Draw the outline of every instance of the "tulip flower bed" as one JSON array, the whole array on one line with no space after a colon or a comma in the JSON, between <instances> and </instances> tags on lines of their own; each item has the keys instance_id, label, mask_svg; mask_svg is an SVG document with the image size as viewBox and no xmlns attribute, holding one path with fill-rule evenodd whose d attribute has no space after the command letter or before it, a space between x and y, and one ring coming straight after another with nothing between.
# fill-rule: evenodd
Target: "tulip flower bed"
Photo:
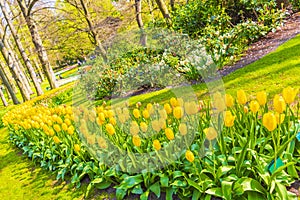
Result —
<instances>
[{"instance_id":1,"label":"tulip flower bed","mask_svg":"<svg viewBox=\"0 0 300 200\"><path fill-rule=\"evenodd\" d=\"M210 199L214 196L226 199L292 199L296 197L285 188L298 179L300 147L298 139L300 130L299 119L299 103L296 98L298 91L290 87L282 90L282 94L269 98L265 92L258 92L255 98L249 99L243 90L238 90L236 99L229 94L223 95L219 93L214 94L213 101L195 101L185 102L180 98L172 98L163 105L149 103L145 105L138 103L135 108L116 108L104 105L89 111L84 108L74 108L67 106L49 107L42 104L25 103L5 115L2 119L4 125L9 128L11 142L23 150L26 155L43 168L53 171L57 174L57 179L70 179L73 185L79 188L82 179L88 176L90 181L87 191L87 196L93 188L104 189L111 187L116 188L117 199L122 199L128 194L139 194L141 199L147 199L151 193L159 198L164 192L167 199L172 199L173 194L181 198L198 199ZM157 158L156 163L162 166L153 170L141 170L137 172L128 172L127 168L139 168L135 156L146 152L150 157ZM118 158L117 164L110 166L97 152L110 152ZM212 116L216 117L219 121L212 123ZM178 152L179 157L172 157L173 153ZM112 146L117 147L117 151L112 150ZM123 161L130 164L122 166Z\"/></svg>"}]
</instances>

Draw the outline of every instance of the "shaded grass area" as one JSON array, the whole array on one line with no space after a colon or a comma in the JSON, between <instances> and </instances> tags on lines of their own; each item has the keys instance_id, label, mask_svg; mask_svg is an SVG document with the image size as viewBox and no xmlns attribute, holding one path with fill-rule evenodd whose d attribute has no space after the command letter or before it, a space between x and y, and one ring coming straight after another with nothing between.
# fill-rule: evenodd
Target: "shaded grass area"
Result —
<instances>
[{"instance_id":1,"label":"shaded grass area","mask_svg":"<svg viewBox=\"0 0 300 200\"><path fill-rule=\"evenodd\" d=\"M38 166L37 166L30 160L23 156L21 150L12 147L8 142L8 133L7 129L1 129L0 132L0 199L6 200L11 199L65 199L67 196L73 199L82 199L84 187L78 190L74 190L65 183L57 183L54 176L50 173L43 170Z\"/></svg>"}]
</instances>

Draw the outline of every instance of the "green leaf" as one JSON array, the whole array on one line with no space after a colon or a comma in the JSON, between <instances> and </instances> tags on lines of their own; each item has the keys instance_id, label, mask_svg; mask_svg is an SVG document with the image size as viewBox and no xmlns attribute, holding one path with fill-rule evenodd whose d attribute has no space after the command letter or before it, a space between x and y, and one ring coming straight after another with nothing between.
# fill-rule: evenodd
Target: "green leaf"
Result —
<instances>
[{"instance_id":1,"label":"green leaf","mask_svg":"<svg viewBox=\"0 0 300 200\"><path fill-rule=\"evenodd\" d=\"M169 177L165 175L161 177L160 178L160 182L162 187L168 187L169 185Z\"/></svg>"},{"instance_id":2,"label":"green leaf","mask_svg":"<svg viewBox=\"0 0 300 200\"><path fill-rule=\"evenodd\" d=\"M185 177L189 185L195 188L196 189L198 189L196 190L202 193L203 191L204 190L200 187L201 186L192 180L186 177Z\"/></svg>"},{"instance_id":3,"label":"green leaf","mask_svg":"<svg viewBox=\"0 0 300 200\"><path fill-rule=\"evenodd\" d=\"M148 200L149 192L149 190L147 190L147 191L143 193L140 197L140 200Z\"/></svg>"},{"instance_id":4,"label":"green leaf","mask_svg":"<svg viewBox=\"0 0 300 200\"><path fill-rule=\"evenodd\" d=\"M232 198L232 194L231 196L232 192L232 186L233 182L223 181L221 183L222 194L223 198L227 200L231 200Z\"/></svg>"},{"instance_id":5,"label":"green leaf","mask_svg":"<svg viewBox=\"0 0 300 200\"><path fill-rule=\"evenodd\" d=\"M106 181L99 183L95 184L95 187L99 189L105 189L111 186L111 183L107 181Z\"/></svg>"},{"instance_id":6,"label":"green leaf","mask_svg":"<svg viewBox=\"0 0 300 200\"><path fill-rule=\"evenodd\" d=\"M193 190L193 193L192 200L196 200L200 199L201 193L197 190Z\"/></svg>"},{"instance_id":7,"label":"green leaf","mask_svg":"<svg viewBox=\"0 0 300 200\"><path fill-rule=\"evenodd\" d=\"M223 198L222 191L220 187L214 187L216 188L211 188L205 191L206 194L208 194L219 197Z\"/></svg>"},{"instance_id":8,"label":"green leaf","mask_svg":"<svg viewBox=\"0 0 300 200\"><path fill-rule=\"evenodd\" d=\"M151 185L149 189L154 193L155 193L155 194L157 197L158 199L160 197L160 193L161 193L160 189L160 185L159 182L154 183L153 185Z\"/></svg>"},{"instance_id":9,"label":"green leaf","mask_svg":"<svg viewBox=\"0 0 300 200\"><path fill-rule=\"evenodd\" d=\"M143 191L140 184L138 185L136 185L131 192L131 193L136 194L142 194L143 192Z\"/></svg>"},{"instance_id":10,"label":"green leaf","mask_svg":"<svg viewBox=\"0 0 300 200\"><path fill-rule=\"evenodd\" d=\"M103 182L104 179L102 178L96 178L90 183L95 184Z\"/></svg>"},{"instance_id":11,"label":"green leaf","mask_svg":"<svg viewBox=\"0 0 300 200\"><path fill-rule=\"evenodd\" d=\"M218 168L217 172L216 176L217 174L217 179L219 179L224 175L228 173L228 172L234 168L233 166L222 166Z\"/></svg>"},{"instance_id":12,"label":"green leaf","mask_svg":"<svg viewBox=\"0 0 300 200\"><path fill-rule=\"evenodd\" d=\"M167 188L166 191L166 200L173 200L173 196L174 190L173 188Z\"/></svg>"},{"instance_id":13,"label":"green leaf","mask_svg":"<svg viewBox=\"0 0 300 200\"><path fill-rule=\"evenodd\" d=\"M120 184L122 188L127 190L127 189L131 188L140 183L143 181L143 178L141 174L134 176L129 176L124 179L121 184Z\"/></svg>"},{"instance_id":14,"label":"green leaf","mask_svg":"<svg viewBox=\"0 0 300 200\"><path fill-rule=\"evenodd\" d=\"M287 165L282 166L275 170L273 174L271 176L271 180L272 180L283 170L289 166L293 165L296 163L294 162L290 162L286 164Z\"/></svg>"},{"instance_id":15,"label":"green leaf","mask_svg":"<svg viewBox=\"0 0 300 200\"><path fill-rule=\"evenodd\" d=\"M250 178L241 178L239 181L239 183L243 186L243 190L246 191L253 191L258 192L264 194L266 194L266 190L259 182L254 179Z\"/></svg>"},{"instance_id":16,"label":"green leaf","mask_svg":"<svg viewBox=\"0 0 300 200\"><path fill-rule=\"evenodd\" d=\"M186 187L187 185L186 181L176 180L170 185L178 187Z\"/></svg>"},{"instance_id":17,"label":"green leaf","mask_svg":"<svg viewBox=\"0 0 300 200\"><path fill-rule=\"evenodd\" d=\"M118 200L122 200L125 196L126 194L126 190L118 188L117 188L116 192L116 196Z\"/></svg>"},{"instance_id":18,"label":"green leaf","mask_svg":"<svg viewBox=\"0 0 300 200\"><path fill-rule=\"evenodd\" d=\"M288 198L287 190L285 186L278 182L276 182L276 185L275 190L279 196L279 199L282 199L287 200Z\"/></svg>"},{"instance_id":19,"label":"green leaf","mask_svg":"<svg viewBox=\"0 0 300 200\"><path fill-rule=\"evenodd\" d=\"M184 173L180 171L174 171L173 174L173 179L177 179L176 178L184 176Z\"/></svg>"}]
</instances>

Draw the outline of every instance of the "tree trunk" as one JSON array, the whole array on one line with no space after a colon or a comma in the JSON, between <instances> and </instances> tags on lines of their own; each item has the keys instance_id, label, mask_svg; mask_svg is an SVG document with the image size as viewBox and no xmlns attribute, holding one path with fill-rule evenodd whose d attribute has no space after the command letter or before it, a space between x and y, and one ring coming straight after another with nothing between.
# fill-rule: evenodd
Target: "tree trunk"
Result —
<instances>
[{"instance_id":1,"label":"tree trunk","mask_svg":"<svg viewBox=\"0 0 300 200\"><path fill-rule=\"evenodd\" d=\"M11 31L11 33L15 41L17 47L24 62L27 68L34 85L36 91L38 96L42 95L43 93L41 86L37 79L36 74L32 65L19 38L16 31L14 26L9 18L8 14L5 7L4 8L4 4L3 0L0 0L0 6L5 19Z\"/></svg>"},{"instance_id":2,"label":"tree trunk","mask_svg":"<svg viewBox=\"0 0 300 200\"><path fill-rule=\"evenodd\" d=\"M2 101L4 106L7 107L8 105L7 100L6 102L5 96L3 92L3 88L4 90L3 86L0 86L0 97Z\"/></svg>"},{"instance_id":3,"label":"tree trunk","mask_svg":"<svg viewBox=\"0 0 300 200\"><path fill-rule=\"evenodd\" d=\"M107 58L107 53L102 44L98 36L98 35L95 30L91 20L90 14L87 8L86 2L84 0L80 0L80 3L83 10L84 16L85 19L88 25L88 26L90 32L90 34L94 41L90 41L95 45L96 45L99 50L101 55L106 62ZM78 7L77 8L78 10Z\"/></svg>"},{"instance_id":4,"label":"tree trunk","mask_svg":"<svg viewBox=\"0 0 300 200\"><path fill-rule=\"evenodd\" d=\"M24 101L30 100L30 95L28 92L28 90L25 85L22 77L21 76L19 70L18 72L17 63L15 59L14 60L13 52L7 47L9 47L6 40L4 40L4 32L3 34L1 27L0 30L0 38L2 39L3 43L1 41L1 52L5 61L7 64L10 70L12 75L18 86L22 95Z\"/></svg>"},{"instance_id":5,"label":"tree trunk","mask_svg":"<svg viewBox=\"0 0 300 200\"><path fill-rule=\"evenodd\" d=\"M170 17L169 12L167 6L164 1L165 0L155 0L163 16L167 21L168 22L170 21Z\"/></svg>"},{"instance_id":6,"label":"tree trunk","mask_svg":"<svg viewBox=\"0 0 300 200\"><path fill-rule=\"evenodd\" d=\"M26 21L26 23L31 35L32 41L35 47L37 53L44 72L46 76L51 88L53 89L58 87L53 70L49 62L47 53L44 47L40 36L38 32L37 27L34 21L33 21L31 13L28 13L28 9L26 6L25 2L22 0L17 0L19 6L24 17Z\"/></svg>"},{"instance_id":7,"label":"tree trunk","mask_svg":"<svg viewBox=\"0 0 300 200\"><path fill-rule=\"evenodd\" d=\"M12 87L5 74L3 70L1 70L5 67L4 66L3 62L0 62L0 75L1 79L7 90L9 95L13 101L14 104L18 104L20 103L16 96L16 95Z\"/></svg>"},{"instance_id":8,"label":"tree trunk","mask_svg":"<svg viewBox=\"0 0 300 200\"><path fill-rule=\"evenodd\" d=\"M139 28L141 32L140 39L140 44L145 47L147 42L147 36L144 30L144 25L142 19L142 14L141 16L142 9L141 0L135 0L135 4L136 18L137 23Z\"/></svg>"},{"instance_id":9,"label":"tree trunk","mask_svg":"<svg viewBox=\"0 0 300 200\"><path fill-rule=\"evenodd\" d=\"M170 0L170 5L173 12L175 9L174 5L175 7L175 0Z\"/></svg>"}]
</instances>

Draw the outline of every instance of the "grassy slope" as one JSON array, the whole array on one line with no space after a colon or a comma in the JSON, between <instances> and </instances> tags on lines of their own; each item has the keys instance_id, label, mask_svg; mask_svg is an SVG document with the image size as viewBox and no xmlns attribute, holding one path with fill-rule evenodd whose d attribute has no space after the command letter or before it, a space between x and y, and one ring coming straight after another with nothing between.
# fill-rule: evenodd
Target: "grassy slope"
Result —
<instances>
[{"instance_id":1,"label":"grassy slope","mask_svg":"<svg viewBox=\"0 0 300 200\"><path fill-rule=\"evenodd\" d=\"M0 199L65 199L82 198L85 186L78 190L74 191L67 185L63 184L55 184L55 177L48 172L42 171L38 166L34 166L32 162L19 154L19 150L12 148L7 142L7 133L6 129L0 129ZM281 91L282 88L291 85L299 88L300 75L300 35L281 46L274 52L266 56L262 59L225 77L224 80L226 91L234 95L236 90L241 88L246 90L249 94L253 94L257 91L266 90L272 95ZM130 102L133 103L140 101L152 102L154 101L159 102L170 98L171 92L167 90L164 90L142 95L130 98ZM197 96L201 96L207 93L205 83L194 86ZM102 193L97 199L109 198L108 194Z\"/></svg>"}]
</instances>

